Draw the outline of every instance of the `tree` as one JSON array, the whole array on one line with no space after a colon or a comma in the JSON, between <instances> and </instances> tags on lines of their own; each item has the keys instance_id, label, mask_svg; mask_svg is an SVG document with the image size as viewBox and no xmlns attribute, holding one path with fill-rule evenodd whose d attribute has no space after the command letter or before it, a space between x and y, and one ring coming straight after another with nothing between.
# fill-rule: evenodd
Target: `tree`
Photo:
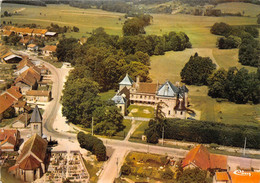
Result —
<instances>
[{"instance_id":1,"label":"tree","mask_svg":"<svg viewBox=\"0 0 260 183\"><path fill-rule=\"evenodd\" d=\"M94 145L93 149L95 154L98 161L105 161L106 159L106 148L103 143L102 141L102 143L98 143Z\"/></svg>"},{"instance_id":2,"label":"tree","mask_svg":"<svg viewBox=\"0 0 260 183\"><path fill-rule=\"evenodd\" d=\"M201 170L199 168L195 168L193 169L186 169L184 170L182 176L178 178L180 179L177 181L184 183L198 183L198 182L202 183L206 182L207 175L207 171Z\"/></svg>"},{"instance_id":3,"label":"tree","mask_svg":"<svg viewBox=\"0 0 260 183\"><path fill-rule=\"evenodd\" d=\"M227 71L222 68L213 73L208 79L208 86L209 88L208 95L214 98L226 98L227 94L226 95L226 90L225 86L226 86L227 75Z\"/></svg>"},{"instance_id":4,"label":"tree","mask_svg":"<svg viewBox=\"0 0 260 183\"><path fill-rule=\"evenodd\" d=\"M96 107L96 105L99 105L98 97L97 95L99 91L99 87L97 83L87 78L73 80L69 78L65 84L65 88L63 91L63 95L62 102L63 106L62 111L63 115L67 117L68 121L69 121L75 124L82 124L87 127L89 127L92 114Z\"/></svg>"},{"instance_id":5,"label":"tree","mask_svg":"<svg viewBox=\"0 0 260 183\"><path fill-rule=\"evenodd\" d=\"M79 32L79 28L74 26L73 27L73 31L75 32Z\"/></svg>"},{"instance_id":6,"label":"tree","mask_svg":"<svg viewBox=\"0 0 260 183\"><path fill-rule=\"evenodd\" d=\"M240 37L229 35L231 36L226 37L228 38L223 37L218 39L217 44L219 49L230 49L239 47L239 46L241 43L241 38L238 38Z\"/></svg>"},{"instance_id":7,"label":"tree","mask_svg":"<svg viewBox=\"0 0 260 183\"><path fill-rule=\"evenodd\" d=\"M115 135L117 132L122 131L125 127L123 124L123 117L116 106L108 106L104 105L100 107L97 107L95 111L93 112L94 122L94 127L95 133L100 134L111 136Z\"/></svg>"},{"instance_id":8,"label":"tree","mask_svg":"<svg viewBox=\"0 0 260 183\"><path fill-rule=\"evenodd\" d=\"M257 17L257 23L260 24L260 13Z\"/></svg>"},{"instance_id":9,"label":"tree","mask_svg":"<svg viewBox=\"0 0 260 183\"><path fill-rule=\"evenodd\" d=\"M183 81L184 82L187 84L200 85L207 85L207 80L208 78L216 68L216 66L209 57L202 57L196 55L196 53L193 57L192 55L189 60L185 65L180 74Z\"/></svg>"},{"instance_id":10,"label":"tree","mask_svg":"<svg viewBox=\"0 0 260 183\"><path fill-rule=\"evenodd\" d=\"M124 164L121 168L121 172L123 175L127 175L131 174L131 167L126 164Z\"/></svg>"},{"instance_id":11,"label":"tree","mask_svg":"<svg viewBox=\"0 0 260 183\"><path fill-rule=\"evenodd\" d=\"M229 35L232 29L233 28L229 25L225 23L221 22L219 23L215 23L211 28L210 32L213 34L227 36L225 35Z\"/></svg>"},{"instance_id":12,"label":"tree","mask_svg":"<svg viewBox=\"0 0 260 183\"><path fill-rule=\"evenodd\" d=\"M75 52L80 52L80 45L78 43L77 39L73 38L64 38L66 39L62 39L57 46L56 53L57 53L57 57L60 62L69 62L73 64L74 65L75 63L73 62L76 57L74 56L76 55Z\"/></svg>"},{"instance_id":13,"label":"tree","mask_svg":"<svg viewBox=\"0 0 260 183\"><path fill-rule=\"evenodd\" d=\"M139 62L134 61L129 64L125 66L125 71L129 73L129 74L132 78L136 78L138 76L140 77L140 81L144 82L149 80L149 76L148 78L149 72L149 67Z\"/></svg>"}]
</instances>

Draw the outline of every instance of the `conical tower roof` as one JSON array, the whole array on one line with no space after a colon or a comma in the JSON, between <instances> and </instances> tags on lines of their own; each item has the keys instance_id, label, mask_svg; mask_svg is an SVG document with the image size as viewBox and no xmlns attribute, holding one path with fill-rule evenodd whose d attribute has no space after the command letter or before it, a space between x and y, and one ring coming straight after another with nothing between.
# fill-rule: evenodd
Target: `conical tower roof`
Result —
<instances>
[{"instance_id":1,"label":"conical tower roof","mask_svg":"<svg viewBox=\"0 0 260 183\"><path fill-rule=\"evenodd\" d=\"M118 84L120 85L132 85L134 82L128 74L127 73L123 80Z\"/></svg>"},{"instance_id":2,"label":"conical tower roof","mask_svg":"<svg viewBox=\"0 0 260 183\"><path fill-rule=\"evenodd\" d=\"M35 109L34 109L31 117L30 122L42 122L42 118L41 114L37 105L36 105Z\"/></svg>"}]
</instances>

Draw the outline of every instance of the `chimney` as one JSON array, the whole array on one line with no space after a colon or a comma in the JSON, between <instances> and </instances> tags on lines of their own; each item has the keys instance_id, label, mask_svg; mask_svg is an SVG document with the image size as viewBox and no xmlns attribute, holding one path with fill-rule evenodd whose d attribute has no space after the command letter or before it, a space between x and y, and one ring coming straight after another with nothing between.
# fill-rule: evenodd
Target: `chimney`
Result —
<instances>
[{"instance_id":1,"label":"chimney","mask_svg":"<svg viewBox=\"0 0 260 183\"><path fill-rule=\"evenodd\" d=\"M176 87L179 87L181 85L179 84L181 83L177 82L175 83Z\"/></svg>"}]
</instances>

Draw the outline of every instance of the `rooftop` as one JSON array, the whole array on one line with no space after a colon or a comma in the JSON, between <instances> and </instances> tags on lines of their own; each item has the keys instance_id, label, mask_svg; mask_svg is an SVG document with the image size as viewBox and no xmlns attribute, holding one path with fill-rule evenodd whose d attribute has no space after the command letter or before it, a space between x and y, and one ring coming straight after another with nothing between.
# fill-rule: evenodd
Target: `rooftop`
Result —
<instances>
[{"instance_id":1,"label":"rooftop","mask_svg":"<svg viewBox=\"0 0 260 183\"><path fill-rule=\"evenodd\" d=\"M132 86L132 85L134 82L128 74L127 73L123 80L118 84L121 85L127 85Z\"/></svg>"}]
</instances>

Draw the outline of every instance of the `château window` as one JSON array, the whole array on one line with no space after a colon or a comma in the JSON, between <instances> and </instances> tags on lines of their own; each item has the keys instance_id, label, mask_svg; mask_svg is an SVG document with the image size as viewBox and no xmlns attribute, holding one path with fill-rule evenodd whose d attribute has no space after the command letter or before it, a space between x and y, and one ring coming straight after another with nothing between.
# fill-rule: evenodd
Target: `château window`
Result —
<instances>
[{"instance_id":1,"label":"ch\u00e2teau window","mask_svg":"<svg viewBox=\"0 0 260 183\"><path fill-rule=\"evenodd\" d=\"M170 109L168 112L168 115L170 115Z\"/></svg>"},{"instance_id":2,"label":"ch\u00e2teau window","mask_svg":"<svg viewBox=\"0 0 260 183\"><path fill-rule=\"evenodd\" d=\"M38 125L34 125L34 129L38 129Z\"/></svg>"},{"instance_id":3,"label":"ch\u00e2teau window","mask_svg":"<svg viewBox=\"0 0 260 183\"><path fill-rule=\"evenodd\" d=\"M140 95L140 98L142 98L142 95Z\"/></svg>"},{"instance_id":4,"label":"ch\u00e2teau window","mask_svg":"<svg viewBox=\"0 0 260 183\"><path fill-rule=\"evenodd\" d=\"M181 112L181 116L183 114L182 110Z\"/></svg>"}]
</instances>

